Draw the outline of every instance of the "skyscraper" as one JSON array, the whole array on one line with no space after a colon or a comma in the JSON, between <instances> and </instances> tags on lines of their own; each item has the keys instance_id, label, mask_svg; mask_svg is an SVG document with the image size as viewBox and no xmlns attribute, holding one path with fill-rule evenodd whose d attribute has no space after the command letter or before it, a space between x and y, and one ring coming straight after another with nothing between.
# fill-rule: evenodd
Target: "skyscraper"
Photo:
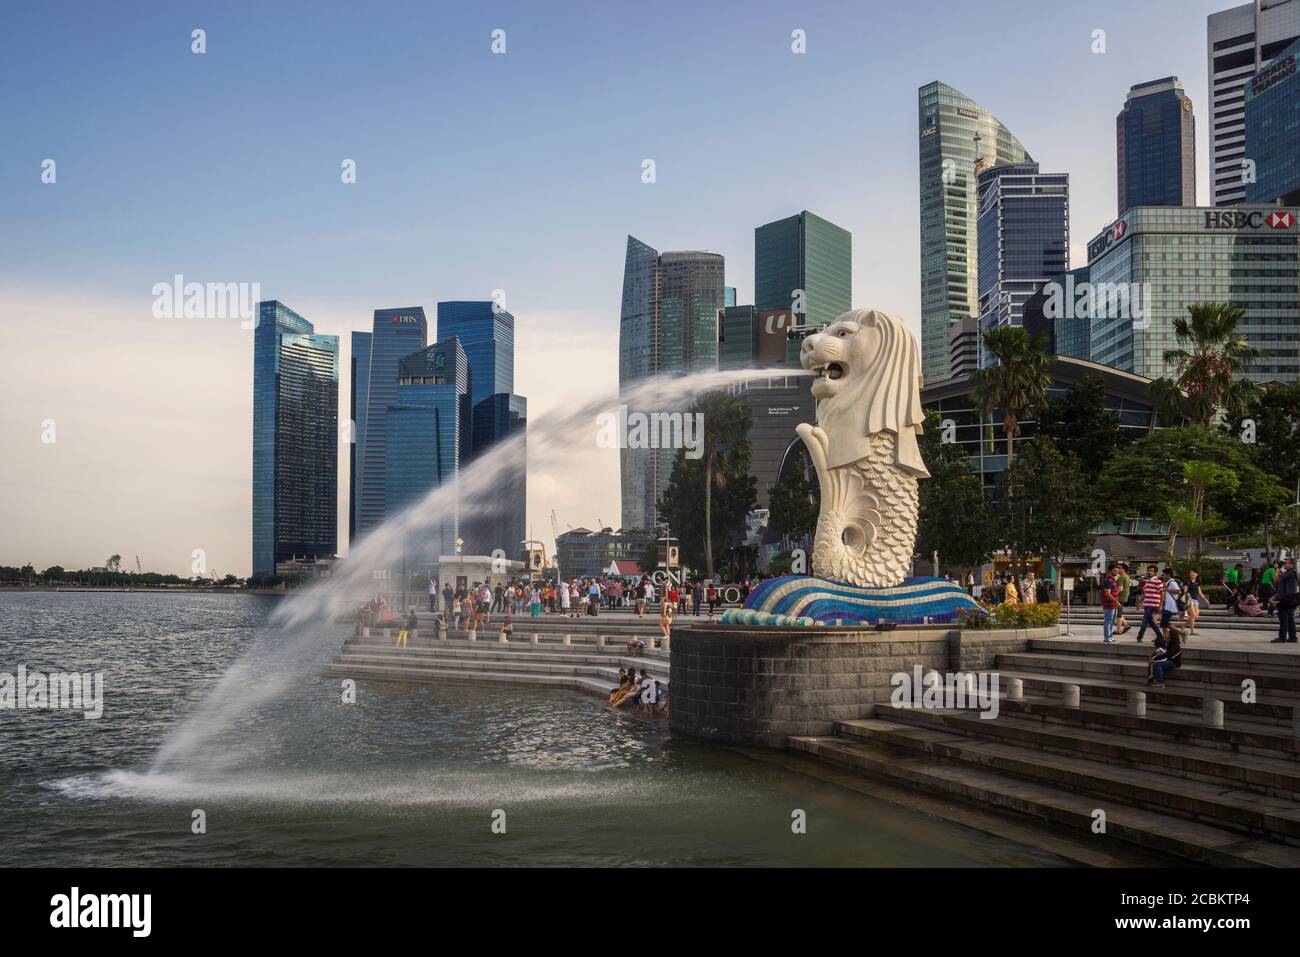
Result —
<instances>
[{"instance_id":1,"label":"skyscraper","mask_svg":"<svg viewBox=\"0 0 1300 957\"><path fill-rule=\"evenodd\" d=\"M1244 105L1247 149L1256 166L1254 180L1246 185L1246 202L1254 204L1300 205L1300 39L1278 55L1269 65L1253 75L1245 87Z\"/></svg>"},{"instance_id":2,"label":"skyscraper","mask_svg":"<svg viewBox=\"0 0 1300 957\"><path fill-rule=\"evenodd\" d=\"M462 455L462 464L476 459L527 427L527 399L514 394L514 317L493 301L439 301L437 308L438 339L457 338L463 346L469 371L470 421L468 455ZM491 498L463 511L460 524L465 554L490 554L499 548L509 559L517 558L526 535L526 467L524 443L517 443L501 462Z\"/></svg>"},{"instance_id":3,"label":"skyscraper","mask_svg":"<svg viewBox=\"0 0 1300 957\"><path fill-rule=\"evenodd\" d=\"M257 323L254 334L253 431L253 575L274 575L277 563L294 558L333 557L337 552L337 484L339 356L337 336L315 335L312 324L277 300L257 304Z\"/></svg>"},{"instance_id":4,"label":"skyscraper","mask_svg":"<svg viewBox=\"0 0 1300 957\"><path fill-rule=\"evenodd\" d=\"M852 241L849 231L805 210L792 216L755 228L755 306L759 309L793 310L795 325L822 327L853 307L851 275Z\"/></svg>"},{"instance_id":5,"label":"skyscraper","mask_svg":"<svg viewBox=\"0 0 1300 957\"><path fill-rule=\"evenodd\" d=\"M683 375L718 368L718 312L725 302L724 281L725 261L721 255L694 251L661 253L629 235L626 251L619 345L621 390L631 387L641 380L658 375ZM627 529L656 527L658 519L655 502L667 485L675 449L621 449L622 526Z\"/></svg>"},{"instance_id":6,"label":"skyscraper","mask_svg":"<svg viewBox=\"0 0 1300 957\"><path fill-rule=\"evenodd\" d=\"M990 330L1005 326L1023 326L1023 304L1051 278L1069 269L1069 174L1043 174L1035 162L986 167L977 177L980 211L977 222L980 329L979 365L983 367L989 364L983 348L983 338Z\"/></svg>"},{"instance_id":7,"label":"skyscraper","mask_svg":"<svg viewBox=\"0 0 1300 957\"><path fill-rule=\"evenodd\" d=\"M1243 169L1245 160L1253 160L1246 137L1244 86L1251 77L1274 60L1281 52L1300 36L1300 0L1254 0L1248 3L1209 15L1207 19L1207 53L1210 99L1210 128L1211 204L1215 206L1236 205L1246 200L1247 186L1254 174L1248 165Z\"/></svg>"},{"instance_id":8,"label":"skyscraper","mask_svg":"<svg viewBox=\"0 0 1300 957\"><path fill-rule=\"evenodd\" d=\"M364 452L361 438L365 431L365 411L368 394L368 378L372 336L371 332L352 331L351 336L350 361L350 426L346 436L349 446L349 509L348 538L349 544L357 538L357 515L359 503L359 470L364 459Z\"/></svg>"},{"instance_id":9,"label":"skyscraper","mask_svg":"<svg viewBox=\"0 0 1300 957\"><path fill-rule=\"evenodd\" d=\"M355 387L361 389L364 385L364 398L354 398L355 438L357 446L354 456L356 468L351 478L353 504L350 525L357 537L363 536L384 522L386 515L386 409L396 401L399 363L406 356L423 349L427 343L427 322L423 308L417 306L395 309L378 309L374 311L372 333L355 333L352 339Z\"/></svg>"},{"instance_id":10,"label":"skyscraper","mask_svg":"<svg viewBox=\"0 0 1300 957\"><path fill-rule=\"evenodd\" d=\"M1245 311L1237 329L1254 345L1266 349L1269 355L1249 364L1244 376L1259 383L1273 379L1289 384L1300 380L1300 294L1296 290L1300 269L1300 209L1240 206L1234 209L1137 207L1104 229L1088 244L1090 288L1094 301L1088 304L1090 360L1153 379L1174 372L1164 354L1180 346L1174 330L1175 319L1186 318L1188 303L1221 302L1239 306ZM1084 309L1081 301L1074 310L1076 317ZM1068 287L1063 302L1070 304Z\"/></svg>"},{"instance_id":11,"label":"skyscraper","mask_svg":"<svg viewBox=\"0 0 1300 957\"><path fill-rule=\"evenodd\" d=\"M1118 216L1134 206L1196 206L1195 122L1192 104L1177 78L1172 76L1132 86L1116 120L1117 154Z\"/></svg>"},{"instance_id":12,"label":"skyscraper","mask_svg":"<svg viewBox=\"0 0 1300 957\"><path fill-rule=\"evenodd\" d=\"M400 360L395 401L386 408L386 467L385 500L386 514L390 516L419 501L433 489L457 481L463 455L468 453L470 406L470 375L466 354L454 335ZM459 530L457 509L453 507L442 513L438 520L419 525L418 540L404 542L408 567L436 564L439 556L454 554Z\"/></svg>"},{"instance_id":13,"label":"skyscraper","mask_svg":"<svg viewBox=\"0 0 1300 957\"><path fill-rule=\"evenodd\" d=\"M1022 145L998 119L966 95L940 82L932 82L918 89L919 134L922 372L927 384L949 377L951 324L979 315L978 250L976 239L978 200L976 177L985 167L1033 161Z\"/></svg>"}]
</instances>

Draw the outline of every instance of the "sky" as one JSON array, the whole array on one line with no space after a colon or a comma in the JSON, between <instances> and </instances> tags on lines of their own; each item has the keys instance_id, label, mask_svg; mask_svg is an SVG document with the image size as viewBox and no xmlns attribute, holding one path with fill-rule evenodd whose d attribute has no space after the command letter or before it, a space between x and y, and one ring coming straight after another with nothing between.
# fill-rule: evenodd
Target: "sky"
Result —
<instances>
[{"instance_id":1,"label":"sky","mask_svg":"<svg viewBox=\"0 0 1300 957\"><path fill-rule=\"evenodd\" d=\"M504 298L516 321L516 391L528 398L531 417L615 392L623 254L628 233L658 248L718 251L741 304L753 300L753 228L807 208L852 231L854 303L900 314L919 332L917 87L941 79L996 113L1047 171L1071 173L1071 264L1115 214L1115 117L1131 84L1175 74L1184 82L1197 112L1199 202L1208 203L1206 14L1232 6L1231 0L1149 0L930 2L483 2L119 3L4 4L0 22L0 564L91 566L118 552L126 565L189 575L196 548L216 572L251 573L252 334L235 319L154 318L154 285L181 274L187 281L256 283L329 334L338 334L346 370L350 330L369 329L374 308L423 305L432 322L438 300ZM620 524L617 451L582 450L583 468L529 473L529 533L550 543L552 508L561 528ZM346 543L347 447L340 447L340 550ZM192 53L194 29L205 30L206 53ZM806 53L792 52L793 30L805 31ZM642 182L643 160L655 160L655 183ZM355 161L356 182L341 182L344 161ZM504 30L505 52L493 53L493 30ZM347 375L340 382L340 412L349 407ZM1105 30L1105 52L1093 53L1095 30ZM42 182L50 158L56 181Z\"/></svg>"}]
</instances>

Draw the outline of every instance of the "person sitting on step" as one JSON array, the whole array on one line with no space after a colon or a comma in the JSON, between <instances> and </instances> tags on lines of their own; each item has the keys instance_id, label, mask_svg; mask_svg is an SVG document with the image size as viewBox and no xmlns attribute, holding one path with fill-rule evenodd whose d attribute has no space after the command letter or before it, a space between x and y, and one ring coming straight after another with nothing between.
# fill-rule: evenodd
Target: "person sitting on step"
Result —
<instances>
[{"instance_id":1,"label":"person sitting on step","mask_svg":"<svg viewBox=\"0 0 1300 957\"><path fill-rule=\"evenodd\" d=\"M615 707L619 706L632 695L632 693L636 686L636 678L634 669L629 669L626 673L621 674L620 686L611 695L609 699L609 704Z\"/></svg>"},{"instance_id":2,"label":"person sitting on step","mask_svg":"<svg viewBox=\"0 0 1300 957\"><path fill-rule=\"evenodd\" d=\"M627 652L629 655L638 654L645 649L645 640L638 636L635 636L627 640Z\"/></svg>"},{"instance_id":3,"label":"person sitting on step","mask_svg":"<svg viewBox=\"0 0 1300 957\"><path fill-rule=\"evenodd\" d=\"M1165 645L1162 656L1153 658L1152 664L1153 674L1153 679L1148 682L1153 688L1164 688L1164 673L1180 668L1181 647L1185 636L1181 629L1171 625L1166 628Z\"/></svg>"}]
</instances>

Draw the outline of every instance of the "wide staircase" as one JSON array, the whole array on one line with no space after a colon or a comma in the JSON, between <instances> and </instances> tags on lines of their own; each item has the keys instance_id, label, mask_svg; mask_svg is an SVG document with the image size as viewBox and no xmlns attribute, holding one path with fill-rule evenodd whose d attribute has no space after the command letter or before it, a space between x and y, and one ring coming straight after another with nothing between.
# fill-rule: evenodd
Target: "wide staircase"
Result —
<instances>
[{"instance_id":1,"label":"wide staircase","mask_svg":"<svg viewBox=\"0 0 1300 957\"><path fill-rule=\"evenodd\" d=\"M651 677L667 686L669 675L669 649L664 647L656 620L619 612L594 617L568 618L561 616L515 618L513 635L502 642L498 621L472 635L464 629L435 629L432 614L424 613L405 647L396 647L397 626L373 627L350 638L326 668L327 674L358 679L416 682L457 681L567 688L605 696L618 684L619 667L645 668ZM629 651L627 642L636 638L645 644Z\"/></svg>"},{"instance_id":2,"label":"wide staircase","mask_svg":"<svg viewBox=\"0 0 1300 957\"><path fill-rule=\"evenodd\" d=\"M1220 604L1209 606L1203 604L1197 622L1198 633L1203 630L1210 634L1221 633L1228 630L1263 635L1267 633L1276 634L1278 627L1277 619L1266 614L1251 618L1229 612ZM1071 605L1069 616L1071 627L1092 625L1100 629L1103 621L1103 610L1100 605ZM1135 609L1131 604L1125 608L1125 615L1135 630L1130 635L1134 635L1142 620L1142 609ZM1064 609L1062 615L1062 625L1065 621Z\"/></svg>"},{"instance_id":3,"label":"wide staircase","mask_svg":"<svg viewBox=\"0 0 1300 957\"><path fill-rule=\"evenodd\" d=\"M828 764L959 801L1027 816L1084 837L1117 839L1165 855L1214 866L1300 866L1300 655L1264 650L1188 649L1163 690L1144 684L1150 645L1057 639L1034 640L1025 652L997 656L998 714L984 719L972 708L905 709L879 705L873 718L837 723L835 736L790 738L789 748Z\"/></svg>"}]
</instances>

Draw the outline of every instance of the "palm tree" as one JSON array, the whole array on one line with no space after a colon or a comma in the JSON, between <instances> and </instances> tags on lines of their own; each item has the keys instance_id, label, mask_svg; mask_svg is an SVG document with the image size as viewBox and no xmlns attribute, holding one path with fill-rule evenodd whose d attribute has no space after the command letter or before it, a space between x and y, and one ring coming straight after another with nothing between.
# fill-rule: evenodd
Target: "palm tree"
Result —
<instances>
[{"instance_id":1,"label":"palm tree","mask_svg":"<svg viewBox=\"0 0 1300 957\"><path fill-rule=\"evenodd\" d=\"M1001 412L1006 440L1008 469L1013 458L1013 439L1020 434L1020 421L1027 412L1045 403L1047 389L1051 383L1042 337L1033 340L1023 328L1005 326L989 330L983 337L984 350L995 360L996 365L977 370L974 375L973 398L982 413Z\"/></svg>"},{"instance_id":2,"label":"palm tree","mask_svg":"<svg viewBox=\"0 0 1300 957\"><path fill-rule=\"evenodd\" d=\"M1173 330L1181 346L1166 351L1163 357L1166 364L1174 367L1176 384L1186 397L1184 408L1190 422L1208 427L1220 411L1238 412L1256 391L1255 384L1240 375L1250 363L1268 357L1267 350L1250 345L1245 334L1238 331L1238 325L1245 313L1245 309L1225 303L1188 304L1188 316L1174 318Z\"/></svg>"}]
</instances>

